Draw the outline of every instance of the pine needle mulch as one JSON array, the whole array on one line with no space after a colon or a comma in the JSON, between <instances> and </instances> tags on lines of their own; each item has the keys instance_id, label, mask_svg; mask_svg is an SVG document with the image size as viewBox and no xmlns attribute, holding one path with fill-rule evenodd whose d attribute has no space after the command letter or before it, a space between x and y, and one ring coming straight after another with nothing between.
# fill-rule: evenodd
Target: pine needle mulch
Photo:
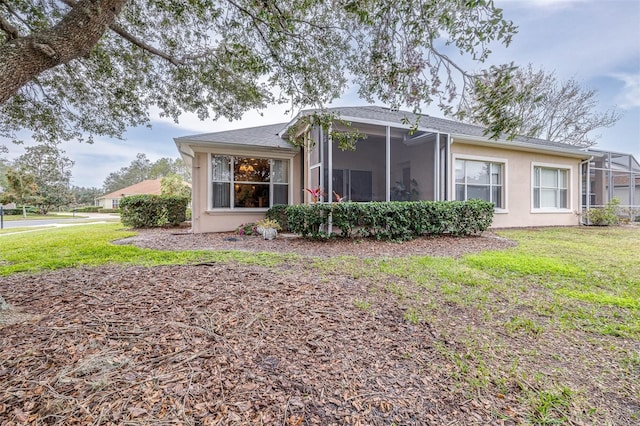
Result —
<instances>
[{"instance_id":1,"label":"pine needle mulch","mask_svg":"<svg viewBox=\"0 0 640 426\"><path fill-rule=\"evenodd\" d=\"M447 361L435 347L439 343L438 332L425 323L415 324L405 321L395 298L374 283L337 275L324 280L298 264L286 270L273 271L263 267L213 264L196 266L138 267L106 267L62 270L38 275L16 275L0 279L0 289L9 303L22 308L17 321L0 326L0 417L2 425L25 424L85 425L90 424L174 424L197 425L232 424L304 425L461 424L514 424L522 422L515 399L499 395L490 400L465 396L451 379ZM375 294L375 308L361 309L353 305Z\"/></svg>"}]
</instances>

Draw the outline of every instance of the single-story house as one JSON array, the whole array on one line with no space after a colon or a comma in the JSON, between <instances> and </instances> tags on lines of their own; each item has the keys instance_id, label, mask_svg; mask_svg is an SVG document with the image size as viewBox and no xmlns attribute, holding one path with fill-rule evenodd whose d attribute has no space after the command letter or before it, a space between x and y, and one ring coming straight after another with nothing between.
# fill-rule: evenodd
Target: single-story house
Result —
<instances>
[{"instance_id":1,"label":"single-story house","mask_svg":"<svg viewBox=\"0 0 640 426\"><path fill-rule=\"evenodd\" d=\"M590 168L603 154L560 143L526 137L492 140L483 135L483 128L469 124L375 106L332 108L327 111L339 117L328 130L309 124L308 118L315 110L303 110L288 123L284 123L176 138L175 143L186 164L192 171L192 229L194 233L229 231L244 223L256 221L273 205L311 202L311 194L304 189L320 188L324 195L320 202L335 202L337 197L355 202L406 200L461 200L480 198L495 203L494 227L556 226L578 225L586 196L597 184L584 177L592 174ZM353 151L339 149L333 138L335 132L355 130L363 135ZM306 140L303 147L291 145L293 138Z\"/></svg>"},{"instance_id":2,"label":"single-story house","mask_svg":"<svg viewBox=\"0 0 640 426\"><path fill-rule=\"evenodd\" d=\"M159 177L158 179L146 180L110 193L104 195L100 197L96 198L96 205L106 209L118 209L120 201L124 196L141 195L161 195L161 180Z\"/></svg>"}]
</instances>

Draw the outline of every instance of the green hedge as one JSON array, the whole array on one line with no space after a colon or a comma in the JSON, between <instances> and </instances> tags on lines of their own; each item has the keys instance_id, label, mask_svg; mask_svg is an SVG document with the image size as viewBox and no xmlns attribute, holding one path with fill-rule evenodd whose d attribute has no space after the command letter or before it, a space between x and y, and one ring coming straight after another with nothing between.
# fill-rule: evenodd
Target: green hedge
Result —
<instances>
[{"instance_id":1,"label":"green hedge","mask_svg":"<svg viewBox=\"0 0 640 426\"><path fill-rule=\"evenodd\" d=\"M331 220L335 235L343 237L362 236L385 240L403 241L412 239L422 235L438 235L447 234L462 236L480 233L488 229L492 224L494 209L494 204L481 200L461 201L372 202L368 203L359 203L349 202L328 204L320 203L316 204L287 206L284 210L287 228L291 231L304 237L319 238L332 236L327 233L327 223ZM282 207L274 205L275 211L267 213L267 217L275 218L281 225Z\"/></svg>"},{"instance_id":2,"label":"green hedge","mask_svg":"<svg viewBox=\"0 0 640 426\"><path fill-rule=\"evenodd\" d=\"M283 231L290 231L287 217L287 209L290 205L281 204L272 206L266 213L266 218L274 220L278 223Z\"/></svg>"},{"instance_id":3,"label":"green hedge","mask_svg":"<svg viewBox=\"0 0 640 426\"><path fill-rule=\"evenodd\" d=\"M77 212L94 213L99 212L103 209L102 208L101 206L82 206L84 207L79 207L74 210Z\"/></svg>"},{"instance_id":4,"label":"green hedge","mask_svg":"<svg viewBox=\"0 0 640 426\"><path fill-rule=\"evenodd\" d=\"M23 215L23 212L22 207L19 207L15 209L3 209L3 214L8 216L11 215ZM30 214L34 215L39 214L39 209L34 207L29 206L25 208L28 215Z\"/></svg>"},{"instance_id":5,"label":"green hedge","mask_svg":"<svg viewBox=\"0 0 640 426\"><path fill-rule=\"evenodd\" d=\"M174 226L178 225L186 220L186 210L189 199L185 197L177 196L145 195L136 195L122 198L120 202L121 221L126 226L137 228L143 228L169 226Z\"/></svg>"}]
</instances>

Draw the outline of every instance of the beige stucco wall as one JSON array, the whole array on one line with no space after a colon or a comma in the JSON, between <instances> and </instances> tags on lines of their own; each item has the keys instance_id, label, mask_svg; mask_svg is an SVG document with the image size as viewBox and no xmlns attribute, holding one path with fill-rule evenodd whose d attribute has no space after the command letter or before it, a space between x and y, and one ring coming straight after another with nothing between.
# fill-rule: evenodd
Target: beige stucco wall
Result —
<instances>
[{"instance_id":1,"label":"beige stucco wall","mask_svg":"<svg viewBox=\"0 0 640 426\"><path fill-rule=\"evenodd\" d=\"M103 198L98 200L98 205L103 208L107 209L111 209L113 208L112 205L114 199L112 198Z\"/></svg>"},{"instance_id":2,"label":"beige stucco wall","mask_svg":"<svg viewBox=\"0 0 640 426\"><path fill-rule=\"evenodd\" d=\"M192 182L192 229L193 233L222 232L232 231L242 224L256 221L265 217L266 209L231 209L209 210L209 190L208 186L209 176L208 152L196 152L193 159ZM292 198L291 204L299 203L301 190L300 179L300 154L297 153L290 164L292 171L292 179L290 183ZM277 153L270 156L268 152L246 152L236 151L236 155L253 156L261 158L282 158L282 154ZM229 155L228 151L220 154Z\"/></svg>"},{"instance_id":3,"label":"beige stucco wall","mask_svg":"<svg viewBox=\"0 0 640 426\"><path fill-rule=\"evenodd\" d=\"M579 208L580 158L511 149L501 147L481 146L454 140L451 146L450 159L452 165L456 158L481 159L505 163L505 210L495 212L493 227L560 226L579 225L579 218L576 213ZM243 223L254 222L264 217L266 209L231 209L209 210L209 173L209 152L196 152L193 159L192 182L193 191L192 228L195 233L232 231ZM566 212L535 212L532 207L532 170L533 163L570 169L570 205ZM271 155L267 152L236 151L218 153L226 155L256 156L262 158L283 158L293 156L290 164L291 170L290 193L292 205L301 203L305 196L303 187L308 187L308 167L301 168L301 154L275 152ZM422 163L414 163L415 158L410 158L412 174L426 170L424 158L420 158ZM450 199L454 199L454 177L455 169L451 166L448 186ZM345 167L356 169L357 165L348 162L338 165L334 164L334 168ZM404 156L397 151L395 159L406 161ZM426 185L420 191L429 192L432 185ZM301 176L305 172L306 184L301 185ZM371 153L379 153L380 150L371 149ZM349 160L347 155L337 160ZM429 159L433 162L433 155L430 151ZM419 176L427 181L427 176ZM427 149L421 146L421 151Z\"/></svg>"},{"instance_id":4,"label":"beige stucco wall","mask_svg":"<svg viewBox=\"0 0 640 426\"><path fill-rule=\"evenodd\" d=\"M506 165L505 178L506 186L505 190L506 202L504 211L497 211L494 217L493 228L540 226L570 226L579 224L579 216L575 213L579 210L580 184L580 167L581 159L541 153L505 149L501 147L498 148L472 145L454 141L451 146L451 159L452 165L455 158L483 159L498 161L504 161ZM533 163L570 168L569 184L570 196L570 205L566 212L553 213L533 211ZM450 199L454 199L455 172L453 166L449 183Z\"/></svg>"}]
</instances>

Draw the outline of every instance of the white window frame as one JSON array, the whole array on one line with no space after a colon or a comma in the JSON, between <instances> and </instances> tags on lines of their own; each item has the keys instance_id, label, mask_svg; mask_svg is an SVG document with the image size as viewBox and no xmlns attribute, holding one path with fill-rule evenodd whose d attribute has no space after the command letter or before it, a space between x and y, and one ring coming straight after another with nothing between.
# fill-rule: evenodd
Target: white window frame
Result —
<instances>
[{"instance_id":1,"label":"white window frame","mask_svg":"<svg viewBox=\"0 0 640 426\"><path fill-rule=\"evenodd\" d=\"M274 185L279 185L271 180L268 182L269 188L269 206L265 207L234 207L234 193L233 188L235 184L233 166L231 166L230 174L231 178L230 183L230 207L218 208L212 206L213 190L213 183L212 158L215 156L229 157L232 165L235 158L256 158L268 160L271 168L274 160L278 160L287 162L288 168L287 184L288 188L287 196L289 205L292 205L293 191L293 160L290 156L285 158L270 155L266 153L238 152L234 153L224 152L209 152L207 156L207 211L212 212L265 212L273 206L273 193Z\"/></svg>"},{"instance_id":2,"label":"white window frame","mask_svg":"<svg viewBox=\"0 0 640 426\"><path fill-rule=\"evenodd\" d=\"M508 213L508 192L507 188L508 176L508 160L505 158L492 157L461 154L454 154L450 172L451 180L450 191L452 200L457 200L456 193L455 164L457 160L463 160L496 163L502 164L502 178L503 180L502 185L503 207L495 207L494 209L495 213Z\"/></svg>"},{"instance_id":3,"label":"white window frame","mask_svg":"<svg viewBox=\"0 0 640 426\"><path fill-rule=\"evenodd\" d=\"M531 204L531 213L573 213L573 165L554 163L532 162L531 165L531 195L530 200ZM535 208L534 193L535 195L535 172L536 168L542 168L560 170L565 170L567 173L567 208L545 207Z\"/></svg>"}]
</instances>

